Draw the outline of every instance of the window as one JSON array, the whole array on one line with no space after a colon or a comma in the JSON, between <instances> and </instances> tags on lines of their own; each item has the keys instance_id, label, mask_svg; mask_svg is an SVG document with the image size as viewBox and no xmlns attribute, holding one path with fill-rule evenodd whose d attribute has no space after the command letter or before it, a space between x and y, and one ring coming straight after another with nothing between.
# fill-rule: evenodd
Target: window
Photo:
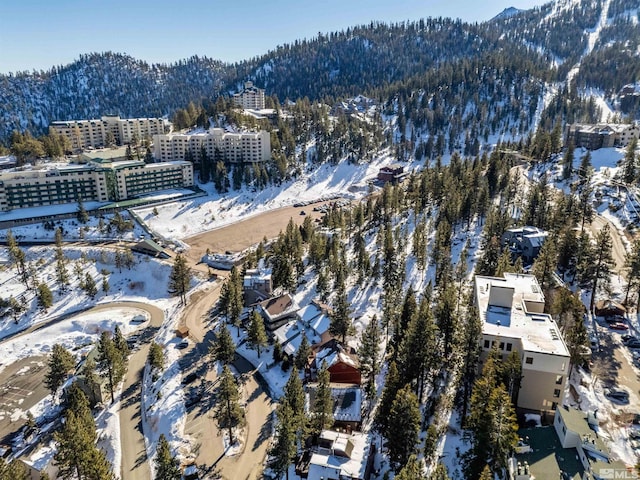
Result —
<instances>
[{"instance_id":1,"label":"window","mask_svg":"<svg viewBox=\"0 0 640 480\"><path fill-rule=\"evenodd\" d=\"M563 381L563 376L561 375L557 375L556 380L556 385L561 385Z\"/></svg>"},{"instance_id":2,"label":"window","mask_svg":"<svg viewBox=\"0 0 640 480\"><path fill-rule=\"evenodd\" d=\"M512 343L507 343L506 348L507 351L511 352L512 350Z\"/></svg>"},{"instance_id":3,"label":"window","mask_svg":"<svg viewBox=\"0 0 640 480\"><path fill-rule=\"evenodd\" d=\"M551 408L551 409L555 411L557 408L558 403L557 402L553 402Z\"/></svg>"},{"instance_id":4,"label":"window","mask_svg":"<svg viewBox=\"0 0 640 480\"><path fill-rule=\"evenodd\" d=\"M484 340L484 347L485 349L489 349L490 348L490 344L489 340Z\"/></svg>"},{"instance_id":5,"label":"window","mask_svg":"<svg viewBox=\"0 0 640 480\"><path fill-rule=\"evenodd\" d=\"M525 363L530 365L533 364L533 357L526 357L525 362Z\"/></svg>"},{"instance_id":6,"label":"window","mask_svg":"<svg viewBox=\"0 0 640 480\"><path fill-rule=\"evenodd\" d=\"M559 398L560 396L561 390L559 389L554 389L553 397L555 398Z\"/></svg>"},{"instance_id":7,"label":"window","mask_svg":"<svg viewBox=\"0 0 640 480\"><path fill-rule=\"evenodd\" d=\"M504 350L504 342L500 342L499 347L500 350Z\"/></svg>"}]
</instances>

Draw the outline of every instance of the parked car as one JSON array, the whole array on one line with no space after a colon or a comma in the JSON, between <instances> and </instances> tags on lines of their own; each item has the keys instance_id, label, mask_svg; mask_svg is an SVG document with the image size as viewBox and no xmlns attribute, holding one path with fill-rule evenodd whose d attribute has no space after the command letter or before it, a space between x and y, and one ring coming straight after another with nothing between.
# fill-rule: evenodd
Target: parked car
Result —
<instances>
[{"instance_id":1,"label":"parked car","mask_svg":"<svg viewBox=\"0 0 640 480\"><path fill-rule=\"evenodd\" d=\"M185 349L189 346L189 342L188 339L184 339L176 345L176 348L179 349Z\"/></svg>"},{"instance_id":2,"label":"parked car","mask_svg":"<svg viewBox=\"0 0 640 480\"><path fill-rule=\"evenodd\" d=\"M629 394L626 390L616 387L612 387L610 388L606 388L604 393L607 398L614 401L621 403L629 403Z\"/></svg>"},{"instance_id":3,"label":"parked car","mask_svg":"<svg viewBox=\"0 0 640 480\"><path fill-rule=\"evenodd\" d=\"M632 428L629 432L629 438L632 439L636 440L640 440L640 430Z\"/></svg>"},{"instance_id":4,"label":"parked car","mask_svg":"<svg viewBox=\"0 0 640 480\"><path fill-rule=\"evenodd\" d=\"M617 322L609 324L609 328L615 330L623 331L627 331L628 330L628 326L624 323L620 322Z\"/></svg>"},{"instance_id":5,"label":"parked car","mask_svg":"<svg viewBox=\"0 0 640 480\"><path fill-rule=\"evenodd\" d=\"M631 438L630 443L631 447L635 450L640 450L640 440L632 439Z\"/></svg>"},{"instance_id":6,"label":"parked car","mask_svg":"<svg viewBox=\"0 0 640 480\"><path fill-rule=\"evenodd\" d=\"M632 339L636 339L638 338L631 334L624 334L620 337L624 345L625 344Z\"/></svg>"},{"instance_id":7,"label":"parked car","mask_svg":"<svg viewBox=\"0 0 640 480\"><path fill-rule=\"evenodd\" d=\"M184 377L183 378L181 383L184 385L186 385L191 383L197 379L197 375L195 372L191 372L193 373L190 373Z\"/></svg>"}]
</instances>

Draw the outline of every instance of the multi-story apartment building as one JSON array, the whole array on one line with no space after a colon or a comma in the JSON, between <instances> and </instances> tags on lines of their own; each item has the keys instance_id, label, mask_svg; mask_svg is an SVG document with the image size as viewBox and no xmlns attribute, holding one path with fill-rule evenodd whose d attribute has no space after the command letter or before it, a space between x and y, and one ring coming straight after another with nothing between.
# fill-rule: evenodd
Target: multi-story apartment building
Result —
<instances>
[{"instance_id":1,"label":"multi-story apartment building","mask_svg":"<svg viewBox=\"0 0 640 480\"><path fill-rule=\"evenodd\" d=\"M609 147L626 147L634 139L640 138L640 125L636 123L632 124L575 124L567 126L565 135L567 144L571 140L576 147L583 147L592 150Z\"/></svg>"},{"instance_id":2,"label":"multi-story apartment building","mask_svg":"<svg viewBox=\"0 0 640 480\"><path fill-rule=\"evenodd\" d=\"M236 105L245 109L261 110L265 108L265 90L255 87L251 81L247 81L244 85L244 90L233 95L233 100Z\"/></svg>"},{"instance_id":3,"label":"multi-story apartment building","mask_svg":"<svg viewBox=\"0 0 640 480\"><path fill-rule=\"evenodd\" d=\"M497 344L500 353L504 358L514 351L520 353L522 364L522 378L516 406L522 409L541 412L554 411L562 401L570 366L570 355L556 323L549 315L544 313L545 298L534 275L505 273L504 278L481 276L475 276L475 301L482 321L482 336L481 340L482 360L486 359L488 352Z\"/></svg>"},{"instance_id":4,"label":"multi-story apartment building","mask_svg":"<svg viewBox=\"0 0 640 480\"><path fill-rule=\"evenodd\" d=\"M157 135L153 136L154 152L154 157L160 161L184 160L189 150L193 159L198 160L202 147L204 147L208 157L212 159L219 159L229 163L254 163L268 161L271 157L270 133L266 131L233 133L227 132L220 128L211 128L207 133L185 134L175 134Z\"/></svg>"},{"instance_id":5,"label":"multi-story apartment building","mask_svg":"<svg viewBox=\"0 0 640 480\"><path fill-rule=\"evenodd\" d=\"M163 134L171 130L171 125L167 120L160 118L121 119L118 115L104 116L100 119L86 120L58 121L50 123L50 129L69 138L73 151L80 151L89 148L99 148L107 145L107 135L109 131L118 145L130 143L135 135L141 140L146 137L151 137L157 134Z\"/></svg>"},{"instance_id":6,"label":"multi-story apartment building","mask_svg":"<svg viewBox=\"0 0 640 480\"><path fill-rule=\"evenodd\" d=\"M189 162L174 162L147 164L141 161L107 162L96 161L85 164L72 164L37 170L28 170L0 173L0 212L21 208L52 205L77 202L78 200L103 202L123 200L162 190L193 186L193 165Z\"/></svg>"}]
</instances>

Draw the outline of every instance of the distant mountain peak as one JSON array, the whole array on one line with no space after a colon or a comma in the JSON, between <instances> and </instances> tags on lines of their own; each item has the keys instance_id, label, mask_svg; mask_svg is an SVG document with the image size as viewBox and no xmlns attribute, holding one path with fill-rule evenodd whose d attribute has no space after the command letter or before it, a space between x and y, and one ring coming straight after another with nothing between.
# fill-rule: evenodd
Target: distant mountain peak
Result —
<instances>
[{"instance_id":1,"label":"distant mountain peak","mask_svg":"<svg viewBox=\"0 0 640 480\"><path fill-rule=\"evenodd\" d=\"M509 18L515 15L516 15L524 10L516 8L512 6L507 8L506 8L500 13L494 17L493 17L491 21Z\"/></svg>"}]
</instances>

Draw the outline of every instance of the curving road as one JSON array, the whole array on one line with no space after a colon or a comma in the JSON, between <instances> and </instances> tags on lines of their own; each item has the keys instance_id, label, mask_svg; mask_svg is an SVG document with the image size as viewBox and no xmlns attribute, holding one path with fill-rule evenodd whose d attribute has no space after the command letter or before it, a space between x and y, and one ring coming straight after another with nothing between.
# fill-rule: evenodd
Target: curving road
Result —
<instances>
[{"instance_id":1,"label":"curving road","mask_svg":"<svg viewBox=\"0 0 640 480\"><path fill-rule=\"evenodd\" d=\"M120 478L128 480L147 480L151 478L141 420L141 392L143 371L148 354L149 342L144 342L139 349L130 355L121 395L120 419L121 451L122 456ZM164 320L164 313L160 308L147 304L135 302L119 302L99 306L95 309L104 310L121 307L142 309L150 314L150 324L146 330L148 334L145 338L153 339L153 330L159 328Z\"/></svg>"},{"instance_id":2,"label":"curving road","mask_svg":"<svg viewBox=\"0 0 640 480\"><path fill-rule=\"evenodd\" d=\"M216 382L215 370L206 364L209 344L213 337L213 330L206 325L210 322L210 310L218 300L221 282L216 282L210 288L193 293L189 299L189 303L183 313L181 322L185 324L189 329L194 345L183 353L187 359L193 356L194 361L187 362L190 369L198 369L205 364L206 372L201 381L207 392L198 406L188 414L185 430L186 434L196 439L197 445L194 449L196 453L196 463L208 474L216 471L225 479L233 480L260 479L272 429L271 422L273 407L271 400L260 385L254 367L243 357L236 355L234 365L242 379L242 399L246 402L245 413L247 422L244 431L244 445L242 451L236 456L224 456L222 439L212 414L212 407L210 394Z\"/></svg>"}]
</instances>

